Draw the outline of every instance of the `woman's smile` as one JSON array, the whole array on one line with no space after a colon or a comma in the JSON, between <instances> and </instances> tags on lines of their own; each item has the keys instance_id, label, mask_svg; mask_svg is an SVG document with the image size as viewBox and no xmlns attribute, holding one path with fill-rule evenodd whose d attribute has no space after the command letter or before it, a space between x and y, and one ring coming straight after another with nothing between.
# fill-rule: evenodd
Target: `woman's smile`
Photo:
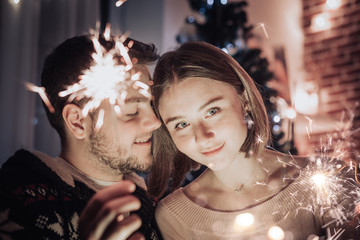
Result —
<instances>
[{"instance_id":1,"label":"woman's smile","mask_svg":"<svg viewBox=\"0 0 360 240\"><path fill-rule=\"evenodd\" d=\"M223 148L225 144L225 143L223 144L219 147L217 147L207 150L200 152L207 157L212 157L216 155L221 152L221 151Z\"/></svg>"}]
</instances>

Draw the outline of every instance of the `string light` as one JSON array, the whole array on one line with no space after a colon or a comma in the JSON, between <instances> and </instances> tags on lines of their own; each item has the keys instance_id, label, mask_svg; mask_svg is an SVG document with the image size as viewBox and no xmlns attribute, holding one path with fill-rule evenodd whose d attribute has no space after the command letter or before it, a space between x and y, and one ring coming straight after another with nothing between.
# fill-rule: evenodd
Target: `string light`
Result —
<instances>
[{"instance_id":1,"label":"string light","mask_svg":"<svg viewBox=\"0 0 360 240\"><path fill-rule=\"evenodd\" d=\"M237 215L236 220L235 219L237 226L242 227L247 227L251 226L254 222L254 218L252 214L248 213L245 213Z\"/></svg>"},{"instance_id":2,"label":"string light","mask_svg":"<svg viewBox=\"0 0 360 240\"><path fill-rule=\"evenodd\" d=\"M270 228L268 232L268 237L272 240L283 240L285 236L284 232L281 228L277 226L274 226Z\"/></svg>"}]
</instances>

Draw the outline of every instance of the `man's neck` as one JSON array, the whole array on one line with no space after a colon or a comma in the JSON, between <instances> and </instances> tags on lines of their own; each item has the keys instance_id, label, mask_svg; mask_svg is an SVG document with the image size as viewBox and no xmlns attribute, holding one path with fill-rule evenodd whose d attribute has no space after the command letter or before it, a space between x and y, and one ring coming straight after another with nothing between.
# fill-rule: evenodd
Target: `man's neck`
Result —
<instances>
[{"instance_id":1,"label":"man's neck","mask_svg":"<svg viewBox=\"0 0 360 240\"><path fill-rule=\"evenodd\" d=\"M90 157L85 156L84 152L79 150L75 151L69 150L62 150L60 155L59 156L70 164L77 169L77 170L90 178L100 181L105 182L118 182L122 180L124 175L120 174L115 174L111 172L107 172L103 169L96 165L94 159L90 159Z\"/></svg>"}]
</instances>

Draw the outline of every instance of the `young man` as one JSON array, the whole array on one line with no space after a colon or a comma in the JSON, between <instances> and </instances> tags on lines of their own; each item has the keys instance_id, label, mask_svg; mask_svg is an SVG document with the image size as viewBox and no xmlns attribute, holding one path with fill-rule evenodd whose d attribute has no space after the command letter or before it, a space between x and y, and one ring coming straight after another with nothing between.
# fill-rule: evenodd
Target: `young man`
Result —
<instances>
[{"instance_id":1,"label":"young man","mask_svg":"<svg viewBox=\"0 0 360 240\"><path fill-rule=\"evenodd\" d=\"M32 153L22 149L4 163L0 171L0 239L79 239L79 217L90 198L99 190L113 184L109 191L115 191L117 196L116 201L94 211L90 210L86 211L84 218L102 218L101 213L108 211L112 206L116 206L116 212L110 216L106 215L107 225L122 229L116 233L123 238L128 238L138 227L140 233L147 239L160 239L153 213L154 203L145 193L145 182L133 171L144 171L152 164L151 141L152 132L160 126L160 122L154 114L150 104L150 99L131 87L127 89L128 93L119 115L108 101L104 100L96 110L85 115L82 110L88 99L77 99L71 100L58 94L67 87L79 82L79 78L94 62L92 55L95 51L91 36L79 36L67 40L54 49L45 62L42 73L41 82L54 109L53 113L45 107L50 124L58 131L61 141L61 152L58 158L52 158L41 152ZM141 72L140 81L146 84L151 80L146 64L157 59L156 47L131 40L132 46L129 51L130 58L137 59L134 68L137 72ZM98 226L96 231L92 231L93 226L85 221L82 226L82 239L101 238L108 238L107 231ZM114 41L101 38L98 40L104 48L110 51L114 46ZM104 110L103 126L96 128L100 108ZM117 64L122 66L121 56L117 56ZM137 239L141 234L134 234L132 238Z\"/></svg>"}]
</instances>

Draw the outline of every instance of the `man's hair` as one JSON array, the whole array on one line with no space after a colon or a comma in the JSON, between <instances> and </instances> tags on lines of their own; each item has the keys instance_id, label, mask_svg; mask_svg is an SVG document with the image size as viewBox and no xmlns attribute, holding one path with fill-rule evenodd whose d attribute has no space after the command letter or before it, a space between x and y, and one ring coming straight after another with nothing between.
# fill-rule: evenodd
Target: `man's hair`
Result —
<instances>
[{"instance_id":1,"label":"man's hair","mask_svg":"<svg viewBox=\"0 0 360 240\"><path fill-rule=\"evenodd\" d=\"M218 48L210 44L203 42L187 42L182 45L175 51L168 52L161 56L154 71L153 80L152 92L154 99L153 105L156 113L162 122L162 126L154 132L153 139L154 145L153 149L154 163L149 175L149 186L148 190L151 195L155 197L159 197L163 194L167 187L169 178L171 178L171 191L180 185L184 178L186 173L197 166L197 163L178 150L159 114L159 101L164 92L172 85L180 82L186 79L196 77L209 79L226 83L234 87L238 93L244 114L249 115L254 123L252 127L248 129L247 136L239 151L245 152L246 157L255 156L261 151L268 142L269 134L269 129L267 113L261 96L254 82L242 67L230 56ZM259 136L262 141L259 141Z\"/></svg>"},{"instance_id":2,"label":"man's hair","mask_svg":"<svg viewBox=\"0 0 360 240\"><path fill-rule=\"evenodd\" d=\"M64 122L62 116L62 111L64 107L68 102L68 97L61 97L57 94L62 91L65 90L67 86L75 84L80 80L79 76L90 67L93 61L92 55L95 51L91 37L91 35L81 35L66 40L55 48L46 58L43 67L41 75L41 86L45 88L46 93L55 111L54 113L50 112L48 108L43 103L49 121L51 125L58 133L60 137L62 146L64 146L66 139L64 126ZM135 58L137 59L136 64L144 65L152 62L158 59L157 50L153 44L147 44L128 38L124 43L125 47L130 41L134 42L128 53L131 59ZM113 39L105 40L103 36L99 35L99 42L107 51L113 48L115 43ZM85 98L81 101L74 100L72 103L79 105L80 107L86 100ZM120 64L120 60L121 56L117 56Z\"/></svg>"}]
</instances>

